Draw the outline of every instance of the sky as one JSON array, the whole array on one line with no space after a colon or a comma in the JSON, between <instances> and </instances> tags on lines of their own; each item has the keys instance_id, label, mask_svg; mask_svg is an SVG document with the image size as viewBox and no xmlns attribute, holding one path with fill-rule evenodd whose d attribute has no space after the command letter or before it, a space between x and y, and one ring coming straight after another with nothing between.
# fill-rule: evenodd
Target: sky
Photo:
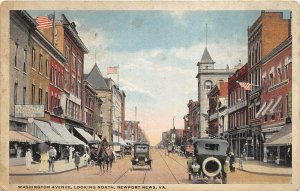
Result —
<instances>
[{"instance_id":1,"label":"sky","mask_svg":"<svg viewBox=\"0 0 300 191\"><path fill-rule=\"evenodd\" d=\"M175 128L184 129L183 116L188 113L187 103L191 100L197 100L197 63L201 58L207 41L207 47L210 54L215 63L215 68L226 68L226 64L231 68L241 60L244 65L247 61L247 29L260 15L260 10L255 11L55 11L56 17L64 13L70 22L74 21L80 37L89 50L84 59L84 73L89 73L96 62L104 76L110 77L117 82L117 75L106 75L107 67L119 65L119 84L121 89L126 92L125 120L135 120L135 107L137 107L137 119L149 138L151 144L157 144L161 139L161 133L173 127L173 117L175 117ZM47 15L54 11L28 11L32 16ZM286 18L289 12L284 12Z\"/></svg>"}]
</instances>

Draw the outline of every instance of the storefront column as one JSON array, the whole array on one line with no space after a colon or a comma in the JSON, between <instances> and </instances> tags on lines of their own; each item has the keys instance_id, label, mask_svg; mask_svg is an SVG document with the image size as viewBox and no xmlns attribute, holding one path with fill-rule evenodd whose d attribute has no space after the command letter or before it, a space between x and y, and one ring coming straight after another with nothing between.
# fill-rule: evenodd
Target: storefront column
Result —
<instances>
[{"instance_id":1,"label":"storefront column","mask_svg":"<svg viewBox=\"0 0 300 191\"><path fill-rule=\"evenodd\" d=\"M263 149L264 147L263 151L264 149L264 153L263 162L265 162L266 164L267 160L267 148L264 144Z\"/></svg>"}]
</instances>

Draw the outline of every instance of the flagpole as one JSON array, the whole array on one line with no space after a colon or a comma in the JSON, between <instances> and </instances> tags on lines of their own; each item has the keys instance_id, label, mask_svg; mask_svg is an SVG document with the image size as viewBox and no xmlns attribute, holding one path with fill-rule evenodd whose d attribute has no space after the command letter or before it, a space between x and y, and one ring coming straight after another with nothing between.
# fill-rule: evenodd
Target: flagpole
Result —
<instances>
[{"instance_id":1,"label":"flagpole","mask_svg":"<svg viewBox=\"0 0 300 191\"><path fill-rule=\"evenodd\" d=\"M54 33L55 29L55 10L53 14L53 19L52 24L53 22L52 27L52 43L54 46L54 39L55 33L54 35L55 31Z\"/></svg>"}]
</instances>

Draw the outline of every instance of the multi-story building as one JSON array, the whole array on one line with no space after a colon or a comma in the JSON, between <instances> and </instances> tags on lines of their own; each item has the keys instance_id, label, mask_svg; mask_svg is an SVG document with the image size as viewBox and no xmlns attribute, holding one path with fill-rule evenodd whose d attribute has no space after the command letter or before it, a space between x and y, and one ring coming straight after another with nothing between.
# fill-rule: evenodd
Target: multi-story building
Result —
<instances>
[{"instance_id":1,"label":"multi-story building","mask_svg":"<svg viewBox=\"0 0 300 191\"><path fill-rule=\"evenodd\" d=\"M291 146L292 144L291 139L292 135L291 118L292 110L291 106L292 90L292 37L290 36L266 56L262 59L262 83L261 87L262 91L261 96L261 100L262 106L258 113L256 113L256 117L260 119L261 125L261 130L265 141L264 146L264 161L267 162L267 161L287 164L291 165Z\"/></svg>"},{"instance_id":2,"label":"multi-story building","mask_svg":"<svg viewBox=\"0 0 300 191\"><path fill-rule=\"evenodd\" d=\"M233 74L234 72L238 67L237 65L235 68L231 69L227 66L226 69L215 69L214 66L215 62L212 59L207 49L208 48L205 48L201 60L197 63L198 69L198 73L196 77L198 80L198 91L199 113L199 128L197 128L196 133L197 137L204 137L209 135L206 133L208 129L207 112L209 109L209 103L208 99L207 94L215 84L216 84L220 81L227 81L228 77L229 76Z\"/></svg>"},{"instance_id":3,"label":"multi-story building","mask_svg":"<svg viewBox=\"0 0 300 191\"><path fill-rule=\"evenodd\" d=\"M84 93L83 96L83 100L85 101L83 105L84 105L83 120L85 124L85 127L91 129L95 129L95 121L94 108L98 106L96 102L96 92L91 86L88 81L84 80L83 83L83 89Z\"/></svg>"},{"instance_id":4,"label":"multi-story building","mask_svg":"<svg viewBox=\"0 0 300 191\"><path fill-rule=\"evenodd\" d=\"M228 124L227 115L227 106L228 86L228 82L220 82L216 84L212 87L212 88L207 94L208 99L209 99L208 126L209 126L208 130L208 134L211 136L223 137L225 132L227 132L227 122Z\"/></svg>"},{"instance_id":5,"label":"multi-story building","mask_svg":"<svg viewBox=\"0 0 300 191\"><path fill-rule=\"evenodd\" d=\"M138 140L138 135L137 135L138 133L139 121L125 121L125 140L136 141Z\"/></svg>"},{"instance_id":6,"label":"multi-story building","mask_svg":"<svg viewBox=\"0 0 300 191\"><path fill-rule=\"evenodd\" d=\"M126 95L124 91L121 91L121 135L124 140L125 138L125 101Z\"/></svg>"},{"instance_id":7,"label":"multi-story building","mask_svg":"<svg viewBox=\"0 0 300 191\"><path fill-rule=\"evenodd\" d=\"M192 137L197 137L196 132L197 127L198 129L199 113L199 105L198 101L189 100L188 104L187 105L189 111L187 115L184 116L184 124L183 139L183 143L185 143L189 140L191 140L194 138Z\"/></svg>"},{"instance_id":8,"label":"multi-story building","mask_svg":"<svg viewBox=\"0 0 300 191\"><path fill-rule=\"evenodd\" d=\"M240 86L238 82L248 82L248 64L245 64L242 68L238 69L232 76L228 78L228 140L230 143L232 151L234 152L236 156L240 157L244 149L249 149L244 145L248 142L252 140L252 135L251 135L249 127L247 126L248 122L248 117L247 90Z\"/></svg>"},{"instance_id":9,"label":"multi-story building","mask_svg":"<svg viewBox=\"0 0 300 191\"><path fill-rule=\"evenodd\" d=\"M249 132L252 138L248 151L248 156L257 159L261 156L262 150L262 139L258 138L261 137L260 124L260 120L255 116L261 108L261 103L260 99L261 93L261 71L262 59L289 36L290 32L290 19L283 19L283 13L279 12L268 12L262 11L260 17L255 21L253 25L248 28L248 61L249 67L248 69L249 81L252 85L250 93L249 91L248 102L249 107L248 116L249 126L251 130Z\"/></svg>"}]
</instances>

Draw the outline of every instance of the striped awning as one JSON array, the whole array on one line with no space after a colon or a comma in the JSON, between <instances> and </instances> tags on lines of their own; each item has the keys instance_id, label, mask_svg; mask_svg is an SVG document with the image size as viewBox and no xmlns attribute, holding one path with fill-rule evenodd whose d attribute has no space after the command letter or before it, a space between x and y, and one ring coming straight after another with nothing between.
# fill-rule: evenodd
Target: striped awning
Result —
<instances>
[{"instance_id":1,"label":"striped awning","mask_svg":"<svg viewBox=\"0 0 300 191\"><path fill-rule=\"evenodd\" d=\"M260 115L264 109L266 105L266 102L264 102L262 106L256 114L255 116L256 118L260 117Z\"/></svg>"},{"instance_id":2,"label":"striped awning","mask_svg":"<svg viewBox=\"0 0 300 191\"><path fill-rule=\"evenodd\" d=\"M278 105L280 102L282 98L282 96L279 96L274 104L270 110L270 114L271 112L273 114L275 109Z\"/></svg>"},{"instance_id":3,"label":"striped awning","mask_svg":"<svg viewBox=\"0 0 300 191\"><path fill-rule=\"evenodd\" d=\"M64 144L68 144L68 142L61 137L49 123L44 121L34 120L33 124L37 126L36 127L46 136L43 136L44 141L49 141L51 143Z\"/></svg>"},{"instance_id":4,"label":"striped awning","mask_svg":"<svg viewBox=\"0 0 300 191\"><path fill-rule=\"evenodd\" d=\"M65 125L53 122L51 122L52 127L60 134L69 145L85 145L85 143L74 136L66 129Z\"/></svg>"},{"instance_id":5,"label":"striped awning","mask_svg":"<svg viewBox=\"0 0 300 191\"><path fill-rule=\"evenodd\" d=\"M82 129L77 127L73 128L85 139L87 143L91 143L98 142L100 141L97 141L97 140L93 138L93 136L89 134L89 133Z\"/></svg>"},{"instance_id":6,"label":"striped awning","mask_svg":"<svg viewBox=\"0 0 300 191\"><path fill-rule=\"evenodd\" d=\"M269 102L265 108L262 112L262 116L264 116L266 114L273 103L274 101L274 99L273 99L270 101Z\"/></svg>"},{"instance_id":7,"label":"striped awning","mask_svg":"<svg viewBox=\"0 0 300 191\"><path fill-rule=\"evenodd\" d=\"M264 145L269 146L281 146L292 145L292 125L291 123L289 124L284 125L278 133L274 135L264 143Z\"/></svg>"},{"instance_id":8,"label":"striped awning","mask_svg":"<svg viewBox=\"0 0 300 191\"><path fill-rule=\"evenodd\" d=\"M18 142L22 142L32 144L40 143L43 142L43 141L31 135L26 132L23 132L10 130L9 133L9 141L14 142L12 141Z\"/></svg>"}]
</instances>

